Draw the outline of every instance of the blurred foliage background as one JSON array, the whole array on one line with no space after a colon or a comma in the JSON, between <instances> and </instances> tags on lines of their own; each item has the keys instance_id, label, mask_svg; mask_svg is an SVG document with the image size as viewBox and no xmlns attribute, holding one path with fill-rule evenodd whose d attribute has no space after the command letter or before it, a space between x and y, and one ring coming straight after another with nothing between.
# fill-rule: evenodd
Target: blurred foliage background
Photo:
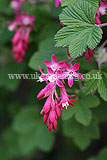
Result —
<instances>
[{"instance_id":1,"label":"blurred foliage background","mask_svg":"<svg viewBox=\"0 0 107 160\"><path fill-rule=\"evenodd\" d=\"M66 160L106 160L107 158L107 103L101 98L97 92L93 95L89 95L84 97L81 96L81 87L77 81L71 91L67 85L69 94L76 93L78 97L78 103L76 102L73 108L69 107L68 110L63 110L62 116L58 122L58 127L56 131L50 133L42 121L42 116L40 115L40 111L43 105L44 100L38 101L36 98L38 92L44 87L45 83L37 83L35 79L24 80L9 80L8 75L9 74L13 73L17 74L21 73L34 74L38 69L38 64L44 69L43 61L46 59L50 61L51 54L56 54L59 60L67 59L66 53L66 49L58 49L54 47L54 36L57 31L61 28L58 18L58 16L61 11L61 7L55 8L54 1L47 0L39 3L33 3L34 1L29 0L29 3L24 5L22 9L27 11L27 13L36 17L35 23L35 27L30 35L30 44L23 63L19 65L13 60L13 56L11 52L12 45L11 40L14 33L8 31L8 26L7 28L6 21L14 19L13 11L9 5L10 0L0 0L0 160L49 160L47 159L56 160ZM91 63L88 63L84 58L79 61L81 65L81 73L86 73L94 69L98 69L95 57ZM107 31L105 27L103 37L101 44L104 42L107 36ZM105 15L101 20L105 22L107 21L107 16Z\"/></svg>"}]
</instances>

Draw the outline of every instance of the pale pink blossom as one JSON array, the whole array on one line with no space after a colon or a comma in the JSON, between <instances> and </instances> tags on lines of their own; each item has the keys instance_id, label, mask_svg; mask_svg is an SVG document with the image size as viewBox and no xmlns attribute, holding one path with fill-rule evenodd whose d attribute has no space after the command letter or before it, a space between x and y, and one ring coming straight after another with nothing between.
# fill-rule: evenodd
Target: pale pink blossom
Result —
<instances>
[{"instance_id":1,"label":"pale pink blossom","mask_svg":"<svg viewBox=\"0 0 107 160\"><path fill-rule=\"evenodd\" d=\"M24 1L18 0L12 0L10 4L11 8L13 8L16 15L20 10L21 5L25 3L25 1L23 0Z\"/></svg>"},{"instance_id":2,"label":"pale pink blossom","mask_svg":"<svg viewBox=\"0 0 107 160\"><path fill-rule=\"evenodd\" d=\"M69 64L66 63L65 68L66 66L66 70L69 72L67 72L68 80L68 84L71 88L73 84L73 77L77 78L82 79L83 77L81 74L76 72L78 69L79 71L79 66L80 64L79 63L75 63L72 67L72 69Z\"/></svg>"},{"instance_id":3,"label":"pale pink blossom","mask_svg":"<svg viewBox=\"0 0 107 160\"><path fill-rule=\"evenodd\" d=\"M62 62L62 61L57 63L57 59L55 55L56 54L52 54L51 59L51 61L45 60L44 63L47 67L50 67L53 71L57 71L55 70L62 68L64 66L64 62Z\"/></svg>"},{"instance_id":4,"label":"pale pink blossom","mask_svg":"<svg viewBox=\"0 0 107 160\"><path fill-rule=\"evenodd\" d=\"M97 12L98 16L99 18L101 14L101 16L102 16L106 14L107 3L103 0L101 0L100 5L98 8Z\"/></svg>"}]
</instances>

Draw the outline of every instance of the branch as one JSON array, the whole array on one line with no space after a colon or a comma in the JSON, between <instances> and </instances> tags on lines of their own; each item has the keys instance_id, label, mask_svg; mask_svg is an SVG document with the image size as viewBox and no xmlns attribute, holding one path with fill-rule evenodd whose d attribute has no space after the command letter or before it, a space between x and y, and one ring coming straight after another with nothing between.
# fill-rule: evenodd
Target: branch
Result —
<instances>
[{"instance_id":1,"label":"branch","mask_svg":"<svg viewBox=\"0 0 107 160\"><path fill-rule=\"evenodd\" d=\"M105 24L99 24L98 26L102 27L107 26L107 23L103 23Z\"/></svg>"},{"instance_id":2,"label":"branch","mask_svg":"<svg viewBox=\"0 0 107 160\"><path fill-rule=\"evenodd\" d=\"M77 60L83 58L84 56L83 55L81 56L76 58L71 61L71 63L72 63Z\"/></svg>"}]
</instances>

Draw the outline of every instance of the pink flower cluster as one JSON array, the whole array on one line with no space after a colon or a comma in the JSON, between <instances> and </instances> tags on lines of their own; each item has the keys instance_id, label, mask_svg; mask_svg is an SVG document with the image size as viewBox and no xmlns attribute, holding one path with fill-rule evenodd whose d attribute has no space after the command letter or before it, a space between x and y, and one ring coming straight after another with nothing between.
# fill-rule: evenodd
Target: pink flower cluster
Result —
<instances>
[{"instance_id":1,"label":"pink flower cluster","mask_svg":"<svg viewBox=\"0 0 107 160\"><path fill-rule=\"evenodd\" d=\"M8 21L7 24L8 22L8 28L10 31L14 31L15 33L15 34L12 40L12 46L13 44L12 52L14 55L15 60L19 63L21 63L25 55L28 48L29 40L29 35L31 30L34 26L34 23L33 22L35 18L36 17L27 15L25 11L20 11L20 9L21 5L25 3L25 1L17 0L12 0L11 2L11 6L14 10L15 16L15 20L12 22Z\"/></svg>"},{"instance_id":2,"label":"pink flower cluster","mask_svg":"<svg viewBox=\"0 0 107 160\"><path fill-rule=\"evenodd\" d=\"M75 72L78 70L79 70L79 63L75 63L74 65L71 65L64 61L57 62L57 59L55 55L53 54L51 57L51 61L44 61L44 63L47 67L47 74L43 73L40 67L39 65L39 67L41 74L40 78L39 76L39 81L41 82L45 81L47 85L46 86L45 88L41 90L37 96L38 99L41 99L47 97L47 99L45 103L41 112L42 115L44 115L43 122L46 123L47 123L47 127L49 131L52 131L52 129L56 130L57 124L57 117L58 119L61 115L61 110L65 109L64 108L68 109L66 108L70 105L74 106L73 105L72 101L76 101L74 100L70 100L69 97L74 97L77 95L71 95L69 96L66 91L64 78L65 79L68 78L68 84L71 88L73 84L73 77L79 78L82 79L83 77L80 73ZM56 87L59 87L60 89L60 97L57 92Z\"/></svg>"},{"instance_id":3,"label":"pink flower cluster","mask_svg":"<svg viewBox=\"0 0 107 160\"><path fill-rule=\"evenodd\" d=\"M97 10L95 20L96 25L97 24L101 24L101 22L99 18L100 18L100 14L102 16L106 14L106 11L107 5L104 0L101 0L100 5Z\"/></svg>"}]
</instances>

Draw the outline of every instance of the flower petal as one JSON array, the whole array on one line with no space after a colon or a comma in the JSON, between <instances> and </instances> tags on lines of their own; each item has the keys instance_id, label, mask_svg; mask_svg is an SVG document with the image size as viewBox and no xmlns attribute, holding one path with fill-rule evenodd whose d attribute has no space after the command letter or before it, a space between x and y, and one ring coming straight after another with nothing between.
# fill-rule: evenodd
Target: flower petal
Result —
<instances>
[{"instance_id":1,"label":"flower petal","mask_svg":"<svg viewBox=\"0 0 107 160\"><path fill-rule=\"evenodd\" d=\"M52 62L51 62L47 60L46 61L45 59L44 64L49 67L50 66L52 65Z\"/></svg>"},{"instance_id":2,"label":"flower petal","mask_svg":"<svg viewBox=\"0 0 107 160\"><path fill-rule=\"evenodd\" d=\"M68 79L68 84L71 88L73 85L73 77L70 76Z\"/></svg>"},{"instance_id":3,"label":"flower petal","mask_svg":"<svg viewBox=\"0 0 107 160\"><path fill-rule=\"evenodd\" d=\"M55 6L58 7L59 5L59 0L55 0Z\"/></svg>"},{"instance_id":4,"label":"flower petal","mask_svg":"<svg viewBox=\"0 0 107 160\"><path fill-rule=\"evenodd\" d=\"M69 71L71 70L70 65L66 62L64 62L64 66L68 72Z\"/></svg>"},{"instance_id":5,"label":"flower petal","mask_svg":"<svg viewBox=\"0 0 107 160\"><path fill-rule=\"evenodd\" d=\"M63 87L63 83L59 80L56 80L56 84L60 87Z\"/></svg>"},{"instance_id":6,"label":"flower petal","mask_svg":"<svg viewBox=\"0 0 107 160\"><path fill-rule=\"evenodd\" d=\"M75 63L72 68L73 71L75 71L79 70L80 63Z\"/></svg>"},{"instance_id":7,"label":"flower petal","mask_svg":"<svg viewBox=\"0 0 107 160\"><path fill-rule=\"evenodd\" d=\"M47 72L50 74L54 74L54 71L49 67L47 67Z\"/></svg>"},{"instance_id":8,"label":"flower petal","mask_svg":"<svg viewBox=\"0 0 107 160\"><path fill-rule=\"evenodd\" d=\"M38 66L41 73L42 74L43 74L42 70L40 66Z\"/></svg>"},{"instance_id":9,"label":"flower petal","mask_svg":"<svg viewBox=\"0 0 107 160\"><path fill-rule=\"evenodd\" d=\"M58 62L58 66L59 68L63 68L65 63L64 61L60 61L62 62Z\"/></svg>"},{"instance_id":10,"label":"flower petal","mask_svg":"<svg viewBox=\"0 0 107 160\"><path fill-rule=\"evenodd\" d=\"M75 77L81 79L83 78L82 74L74 72L73 75Z\"/></svg>"},{"instance_id":11,"label":"flower petal","mask_svg":"<svg viewBox=\"0 0 107 160\"><path fill-rule=\"evenodd\" d=\"M56 58L55 54L52 54L51 59L52 62L56 63L57 62L57 58Z\"/></svg>"}]
</instances>

